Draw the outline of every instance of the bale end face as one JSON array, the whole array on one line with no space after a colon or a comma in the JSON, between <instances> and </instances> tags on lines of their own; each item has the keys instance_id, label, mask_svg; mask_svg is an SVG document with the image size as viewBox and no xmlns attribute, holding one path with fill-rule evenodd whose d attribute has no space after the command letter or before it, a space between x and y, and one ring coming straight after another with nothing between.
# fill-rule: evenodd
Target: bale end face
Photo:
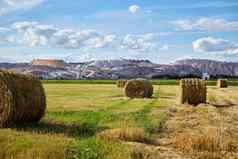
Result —
<instances>
[{"instance_id":1,"label":"bale end face","mask_svg":"<svg viewBox=\"0 0 238 159\"><path fill-rule=\"evenodd\" d=\"M124 93L126 97L133 98L151 98L153 94L153 86L149 81L140 79L137 79L133 80L129 80L126 84L124 88Z\"/></svg>"},{"instance_id":2,"label":"bale end face","mask_svg":"<svg viewBox=\"0 0 238 159\"><path fill-rule=\"evenodd\" d=\"M206 103L207 96L207 92L206 81L198 79L183 79L180 81L181 97L181 104L185 104L185 103L193 105L197 105L201 103Z\"/></svg>"},{"instance_id":3,"label":"bale end face","mask_svg":"<svg viewBox=\"0 0 238 159\"><path fill-rule=\"evenodd\" d=\"M33 122L37 122L44 116L46 107L46 102L44 90L42 85L40 81L30 76L21 75L4 71L0 71L0 127L9 127L13 125L24 123Z\"/></svg>"}]
</instances>

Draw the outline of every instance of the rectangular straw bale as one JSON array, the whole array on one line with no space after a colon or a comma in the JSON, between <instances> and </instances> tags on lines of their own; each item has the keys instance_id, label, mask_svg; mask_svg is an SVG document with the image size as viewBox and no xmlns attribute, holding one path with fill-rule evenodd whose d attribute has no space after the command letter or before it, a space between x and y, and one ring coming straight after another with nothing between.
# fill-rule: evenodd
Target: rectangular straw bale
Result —
<instances>
[{"instance_id":1,"label":"rectangular straw bale","mask_svg":"<svg viewBox=\"0 0 238 159\"><path fill-rule=\"evenodd\" d=\"M181 95L181 104L187 103L188 104L197 105L201 103L206 103L207 94L206 81L198 79L181 79L180 83Z\"/></svg>"},{"instance_id":2,"label":"rectangular straw bale","mask_svg":"<svg viewBox=\"0 0 238 159\"><path fill-rule=\"evenodd\" d=\"M220 88L227 88L228 86L228 81L225 79L218 79L217 82L217 87Z\"/></svg>"},{"instance_id":3,"label":"rectangular straw bale","mask_svg":"<svg viewBox=\"0 0 238 159\"><path fill-rule=\"evenodd\" d=\"M118 80L116 83L117 87L120 88L124 88L124 87L126 84L127 80Z\"/></svg>"}]
</instances>

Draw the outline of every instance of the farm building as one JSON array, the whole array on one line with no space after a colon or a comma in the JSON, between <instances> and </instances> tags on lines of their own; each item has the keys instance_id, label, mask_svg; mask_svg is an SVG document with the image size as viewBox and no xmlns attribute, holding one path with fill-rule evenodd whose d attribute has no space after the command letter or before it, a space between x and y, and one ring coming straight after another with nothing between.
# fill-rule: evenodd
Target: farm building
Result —
<instances>
[{"instance_id":1,"label":"farm building","mask_svg":"<svg viewBox=\"0 0 238 159\"><path fill-rule=\"evenodd\" d=\"M207 73L203 73L202 75L202 79L205 80L209 80L210 79L210 75Z\"/></svg>"}]
</instances>

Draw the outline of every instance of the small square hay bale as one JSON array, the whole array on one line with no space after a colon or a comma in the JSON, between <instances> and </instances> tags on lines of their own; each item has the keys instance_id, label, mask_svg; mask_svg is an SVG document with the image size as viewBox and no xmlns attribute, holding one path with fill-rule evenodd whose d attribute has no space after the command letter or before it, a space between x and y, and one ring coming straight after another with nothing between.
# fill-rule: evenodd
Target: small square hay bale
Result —
<instances>
[{"instance_id":1,"label":"small square hay bale","mask_svg":"<svg viewBox=\"0 0 238 159\"><path fill-rule=\"evenodd\" d=\"M186 104L197 105L201 103L206 103L207 93L206 81L199 79L181 79L180 83L181 95L181 104L188 103Z\"/></svg>"},{"instance_id":2,"label":"small square hay bale","mask_svg":"<svg viewBox=\"0 0 238 159\"><path fill-rule=\"evenodd\" d=\"M228 81L225 79L218 79L217 82L217 87L220 88L227 88L228 86Z\"/></svg>"}]
</instances>

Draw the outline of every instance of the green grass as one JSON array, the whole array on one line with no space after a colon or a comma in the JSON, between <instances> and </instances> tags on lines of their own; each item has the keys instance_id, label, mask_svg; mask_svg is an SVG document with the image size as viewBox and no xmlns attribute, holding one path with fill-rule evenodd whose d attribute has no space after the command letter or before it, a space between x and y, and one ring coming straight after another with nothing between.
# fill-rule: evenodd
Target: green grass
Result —
<instances>
[{"instance_id":1,"label":"green grass","mask_svg":"<svg viewBox=\"0 0 238 159\"><path fill-rule=\"evenodd\" d=\"M73 159L124 159L130 157L130 154L128 150L128 146L125 145L121 143L119 143L101 140L94 137L90 138L84 139L78 142L74 142L70 147L70 153Z\"/></svg>"},{"instance_id":2,"label":"green grass","mask_svg":"<svg viewBox=\"0 0 238 159\"><path fill-rule=\"evenodd\" d=\"M116 81L118 80L43 80L41 81L45 84L116 84ZM179 83L179 81L177 80L152 80L152 83L155 85L178 85Z\"/></svg>"},{"instance_id":3,"label":"green grass","mask_svg":"<svg viewBox=\"0 0 238 159\"><path fill-rule=\"evenodd\" d=\"M0 158L3 159L34 159L32 158L47 159L49 158L54 159L64 159L68 157L67 151L68 147L66 146L70 144L70 140L66 138L62 135L48 134L40 134L32 132L24 131L19 131L7 129L3 129L1 130L0 131L0 144L1 148L0 153Z\"/></svg>"},{"instance_id":4,"label":"green grass","mask_svg":"<svg viewBox=\"0 0 238 159\"><path fill-rule=\"evenodd\" d=\"M125 150L120 148L121 143L108 143L105 141L98 141L96 134L106 129L117 128L125 125L133 127L141 127L146 129L152 129L148 127L156 127L157 125L150 124L150 115L152 107L159 107L158 97L159 99L159 88L155 86L155 94L153 99L130 99L123 97L123 93L122 89L118 89L115 85L102 84L98 85L80 84L43 84L47 95L47 113L43 120L38 124L33 124L19 125L12 130L6 129L0 130L0 144L4 151L0 151L1 158L5 159L12 158L21 158L21 156L28 156L28 158L33 158L35 151L40 151L36 155L40 158L48 158L44 155L50 156L50 158L90 158L94 159L103 158L112 158L112 152L118 156L122 156L121 159L126 157L122 155ZM4 138L5 130L10 134L9 138ZM52 155L60 150L60 157L57 155ZM12 149L8 149L8 145L13 145ZM40 146L44 143L45 147ZM99 149L101 146L106 148ZM146 120L139 119L141 117ZM11 157L8 156L12 153ZM148 134L153 132L148 132ZM3 134L1 139L2 132Z\"/></svg>"},{"instance_id":5,"label":"green grass","mask_svg":"<svg viewBox=\"0 0 238 159\"><path fill-rule=\"evenodd\" d=\"M114 85L108 84L95 84L69 83L65 84L59 83L45 83L44 86L47 96L47 113L43 120L38 124L30 124L22 125L9 129L0 129L0 159L22 159L26 158L31 159L35 158L42 159L65 159L69 158L76 159L127 159L131 158L131 151L127 146L120 142L113 142L101 140L96 137L98 133L107 129L126 127L135 127L144 129L148 137L161 133L164 128L164 124L168 117L166 111L169 107L177 105L177 99L179 91L177 86L168 85L154 86L154 96L150 99L128 99L123 96L123 90L118 88ZM237 100L237 94L234 94L237 88L232 87L227 90L233 100ZM214 87L210 87L209 92L217 91Z\"/></svg>"},{"instance_id":6,"label":"green grass","mask_svg":"<svg viewBox=\"0 0 238 159\"><path fill-rule=\"evenodd\" d=\"M42 82L45 84L116 84L116 80L43 80ZM151 80L151 81L153 84L154 85L179 85L179 80ZM232 86L238 86L238 80L229 80L229 85ZM216 80L209 80L208 82L208 86L215 86L216 84Z\"/></svg>"},{"instance_id":7,"label":"green grass","mask_svg":"<svg viewBox=\"0 0 238 159\"><path fill-rule=\"evenodd\" d=\"M43 80L41 81L45 84L116 84L116 81L114 80Z\"/></svg>"}]
</instances>

